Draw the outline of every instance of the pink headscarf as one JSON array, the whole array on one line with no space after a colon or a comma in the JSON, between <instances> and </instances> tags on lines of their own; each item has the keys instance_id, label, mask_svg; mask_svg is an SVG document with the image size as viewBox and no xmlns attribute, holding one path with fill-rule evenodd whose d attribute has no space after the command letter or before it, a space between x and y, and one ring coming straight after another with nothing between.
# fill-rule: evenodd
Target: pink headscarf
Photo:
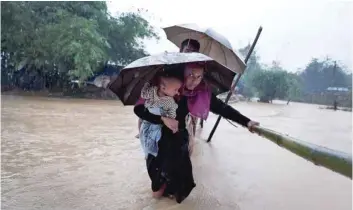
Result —
<instances>
[{"instance_id":1,"label":"pink headscarf","mask_svg":"<svg viewBox=\"0 0 353 210\"><path fill-rule=\"evenodd\" d=\"M206 81L201 81L201 82L194 90L190 90L186 89L185 84L182 88L182 89L181 93L188 98L187 102L188 104L188 108L191 115L200 118L204 120L206 120L209 114L210 108L211 96L211 92L209 86L204 82ZM198 64L187 64L186 68L184 71L184 81L192 72L192 68L199 67L201 66Z\"/></svg>"}]
</instances>

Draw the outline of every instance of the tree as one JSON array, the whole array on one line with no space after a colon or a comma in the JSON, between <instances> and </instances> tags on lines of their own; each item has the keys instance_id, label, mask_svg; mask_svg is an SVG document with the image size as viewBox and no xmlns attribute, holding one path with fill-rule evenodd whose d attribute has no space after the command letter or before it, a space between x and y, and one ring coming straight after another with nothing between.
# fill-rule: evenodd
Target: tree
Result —
<instances>
[{"instance_id":1,"label":"tree","mask_svg":"<svg viewBox=\"0 0 353 210\"><path fill-rule=\"evenodd\" d=\"M287 96L287 103L288 105L291 100L297 101L300 101L302 96L302 85L301 78L296 74L288 73L287 76L288 89Z\"/></svg>"},{"instance_id":2,"label":"tree","mask_svg":"<svg viewBox=\"0 0 353 210\"><path fill-rule=\"evenodd\" d=\"M2 47L1 51L8 61L12 71L18 70L24 67L27 69L34 69L42 75L52 77L60 75L64 81L74 77L83 80L93 75L95 71L99 70L106 61L111 60L119 64L124 65L147 54L144 50L144 46L141 43L141 39L148 38L157 37L156 33L146 20L141 17L138 13L124 13L116 17L109 15L105 2L1 2L1 23L2 37L1 41Z\"/></svg>"},{"instance_id":3,"label":"tree","mask_svg":"<svg viewBox=\"0 0 353 210\"><path fill-rule=\"evenodd\" d=\"M261 65L259 62L259 57L257 54L256 50L254 50L247 63L247 67L245 72L240 82L239 87L239 93L242 94L247 97L253 97L254 95L254 88L252 82L252 76L253 78L255 72L263 70L262 69ZM249 43L248 45L240 49L239 50L240 54L245 58L249 51L251 46Z\"/></svg>"},{"instance_id":4,"label":"tree","mask_svg":"<svg viewBox=\"0 0 353 210\"><path fill-rule=\"evenodd\" d=\"M287 97L288 92L289 88L289 84L288 80L289 76L288 72L283 68L280 66L279 62L277 62L273 61L272 65L269 69L269 73L270 71L273 75L273 79L275 80L276 85L276 89L274 94L272 98L278 98L283 99Z\"/></svg>"},{"instance_id":5,"label":"tree","mask_svg":"<svg viewBox=\"0 0 353 210\"><path fill-rule=\"evenodd\" d=\"M348 88L352 89L352 77L353 77L352 73L348 74L347 73L346 79L345 77L346 83Z\"/></svg>"},{"instance_id":6,"label":"tree","mask_svg":"<svg viewBox=\"0 0 353 210\"><path fill-rule=\"evenodd\" d=\"M261 102L265 102L267 103L271 102L274 98L284 99L288 96L290 88L290 84L288 78L288 74L283 68L276 64L274 64L268 69L260 71L256 71L253 76L251 82L257 93L259 97Z\"/></svg>"},{"instance_id":7,"label":"tree","mask_svg":"<svg viewBox=\"0 0 353 210\"><path fill-rule=\"evenodd\" d=\"M316 93L325 91L329 87L335 86L336 87L351 87L351 79L352 78L348 79L349 75L345 71L341 65L337 64L337 62L329 58L325 60L321 61L315 58L311 60L311 61L300 75L303 83L303 91L307 93Z\"/></svg>"}]
</instances>

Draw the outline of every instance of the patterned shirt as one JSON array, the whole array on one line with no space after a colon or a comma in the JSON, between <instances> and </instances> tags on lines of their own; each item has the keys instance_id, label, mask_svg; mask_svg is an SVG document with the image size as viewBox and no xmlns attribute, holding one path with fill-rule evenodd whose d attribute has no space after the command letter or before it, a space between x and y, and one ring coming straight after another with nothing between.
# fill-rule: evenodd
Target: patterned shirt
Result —
<instances>
[{"instance_id":1,"label":"patterned shirt","mask_svg":"<svg viewBox=\"0 0 353 210\"><path fill-rule=\"evenodd\" d=\"M146 83L142 89L141 92L141 98L146 99L145 103L145 107L147 108L158 107L162 109L165 116L171 118L175 118L176 116L176 110L178 106L173 97L167 96L159 97L157 93L158 89L158 87L154 86L150 86L150 84Z\"/></svg>"}]
</instances>

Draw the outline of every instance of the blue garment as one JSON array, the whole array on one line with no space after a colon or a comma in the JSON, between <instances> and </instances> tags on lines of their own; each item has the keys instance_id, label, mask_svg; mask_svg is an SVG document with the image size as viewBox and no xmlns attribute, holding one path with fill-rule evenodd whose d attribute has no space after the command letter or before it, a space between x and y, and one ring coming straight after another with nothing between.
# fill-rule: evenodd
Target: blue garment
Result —
<instances>
[{"instance_id":1,"label":"blue garment","mask_svg":"<svg viewBox=\"0 0 353 210\"><path fill-rule=\"evenodd\" d=\"M147 158L149 153L155 157L157 156L158 152L158 142L161 138L161 131L162 125L157 124L153 124L145 120L143 120L141 125L139 138L141 143L142 148L145 154L146 159ZM149 112L156 115L161 115L162 113L161 114L162 109L157 107L153 107L155 108L148 108Z\"/></svg>"}]
</instances>

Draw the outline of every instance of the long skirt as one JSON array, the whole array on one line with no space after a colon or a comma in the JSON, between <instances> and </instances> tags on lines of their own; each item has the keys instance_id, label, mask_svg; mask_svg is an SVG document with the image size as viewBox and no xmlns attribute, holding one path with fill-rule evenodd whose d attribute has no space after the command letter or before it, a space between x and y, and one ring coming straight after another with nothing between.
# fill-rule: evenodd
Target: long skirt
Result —
<instances>
[{"instance_id":1,"label":"long skirt","mask_svg":"<svg viewBox=\"0 0 353 210\"><path fill-rule=\"evenodd\" d=\"M184 129L174 134L168 128L162 127L162 136L158 144L158 148L159 148L157 156L149 155L146 160L148 173L150 177L152 191L156 192L166 183L165 196L173 195L178 203L181 203L191 192L196 185L193 178L192 167L188 149L189 137L188 131Z\"/></svg>"}]
</instances>

